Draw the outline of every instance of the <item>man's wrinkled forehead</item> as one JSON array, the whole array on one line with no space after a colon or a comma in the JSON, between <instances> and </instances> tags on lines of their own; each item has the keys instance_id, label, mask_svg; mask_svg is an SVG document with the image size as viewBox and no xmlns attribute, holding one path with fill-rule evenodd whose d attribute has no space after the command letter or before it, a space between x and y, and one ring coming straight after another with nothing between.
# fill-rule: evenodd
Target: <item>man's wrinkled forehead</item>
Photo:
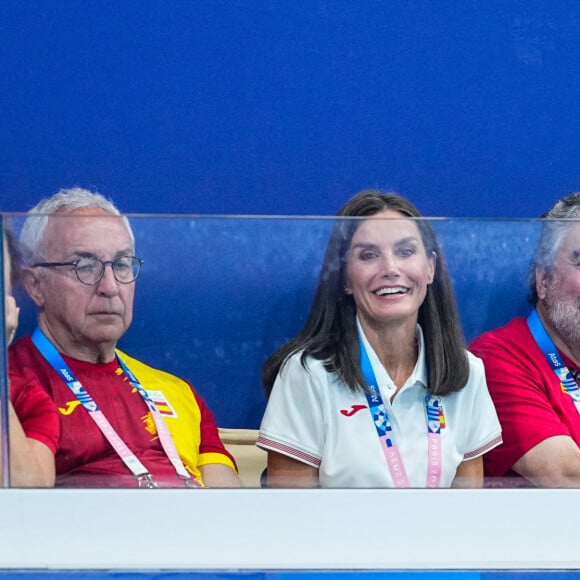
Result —
<instances>
[{"instance_id":1,"label":"man's wrinkled forehead","mask_svg":"<svg viewBox=\"0 0 580 580\"><path fill-rule=\"evenodd\" d=\"M64 208L49 217L49 223L59 223L80 224L85 225L92 222L99 223L122 223L131 238L132 234L125 217L113 214L101 208L86 208L72 209Z\"/></svg>"},{"instance_id":2,"label":"man's wrinkled forehead","mask_svg":"<svg viewBox=\"0 0 580 580\"><path fill-rule=\"evenodd\" d=\"M64 243L81 244L96 239L105 243L111 240L113 233L115 239L125 239L124 245L128 248L133 248L134 240L132 232L125 217L114 215L100 208L83 208L81 209L61 211L49 217L44 237L44 245L45 249L52 245L60 245Z\"/></svg>"}]
</instances>

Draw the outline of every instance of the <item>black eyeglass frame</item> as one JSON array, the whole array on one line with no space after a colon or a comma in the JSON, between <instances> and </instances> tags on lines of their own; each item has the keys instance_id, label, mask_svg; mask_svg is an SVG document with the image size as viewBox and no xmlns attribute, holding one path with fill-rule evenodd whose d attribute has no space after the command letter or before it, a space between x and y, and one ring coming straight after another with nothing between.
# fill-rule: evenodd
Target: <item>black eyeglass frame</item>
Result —
<instances>
[{"instance_id":1,"label":"black eyeglass frame","mask_svg":"<svg viewBox=\"0 0 580 580\"><path fill-rule=\"evenodd\" d=\"M42 262L31 265L32 268L41 267L45 267L49 268L54 267L64 267L69 266L74 268L75 274L78 280L83 284L92 286L98 284L104 275L106 266L110 264L113 274L116 281L123 284L129 284L134 283L137 279L139 277L144 260L135 256L121 256L113 260L104 261L95 257L85 257L69 262ZM90 259L100 263L102 266L101 272L97 279L94 282L90 283L83 280L79 277L78 269L78 265L81 261L86 259ZM132 280L128 281L119 278L115 269L115 264L126 258L131 259L133 264L132 269L137 268L137 272Z\"/></svg>"}]
</instances>

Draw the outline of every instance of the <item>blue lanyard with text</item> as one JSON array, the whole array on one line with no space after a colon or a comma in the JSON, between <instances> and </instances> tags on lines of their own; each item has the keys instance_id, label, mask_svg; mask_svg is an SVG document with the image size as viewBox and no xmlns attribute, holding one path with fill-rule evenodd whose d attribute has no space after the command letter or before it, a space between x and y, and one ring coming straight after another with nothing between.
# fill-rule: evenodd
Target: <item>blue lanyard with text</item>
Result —
<instances>
[{"instance_id":1,"label":"blue lanyard with text","mask_svg":"<svg viewBox=\"0 0 580 580\"><path fill-rule=\"evenodd\" d=\"M527 319L527 323L531 333L538 346L542 351L547 361L559 380L563 389L571 398L579 415L580 413L580 390L576 382L561 357L551 338L545 329L535 309L529 315Z\"/></svg>"},{"instance_id":2,"label":"blue lanyard with text","mask_svg":"<svg viewBox=\"0 0 580 580\"><path fill-rule=\"evenodd\" d=\"M88 413L91 418L128 468L136 478L140 487L157 487L150 472L139 460L119 436L91 396L77 379L58 351L38 326L32 336L32 341L45 359L61 377ZM180 459L166 424L151 398L117 353L117 360L132 385L140 395L148 407L154 420L162 447L175 469L178 475L187 487L199 487L200 483L188 473Z\"/></svg>"},{"instance_id":3,"label":"blue lanyard with text","mask_svg":"<svg viewBox=\"0 0 580 580\"><path fill-rule=\"evenodd\" d=\"M377 381L367 352L361 338L359 336L360 350L360 367L370 392L365 393L368 402L370 413L378 435L395 487L410 487L408 477L401 457L393 436L392 425L379 389ZM442 467L441 439L442 409L439 399L428 393L425 399L427 415L428 449L428 463L426 483L426 487L439 487L440 483Z\"/></svg>"}]
</instances>

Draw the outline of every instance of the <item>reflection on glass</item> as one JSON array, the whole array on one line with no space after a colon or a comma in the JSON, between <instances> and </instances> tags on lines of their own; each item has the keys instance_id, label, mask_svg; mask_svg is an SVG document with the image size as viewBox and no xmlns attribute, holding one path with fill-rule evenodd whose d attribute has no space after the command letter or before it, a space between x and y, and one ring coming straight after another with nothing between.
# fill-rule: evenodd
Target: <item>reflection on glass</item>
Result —
<instances>
[{"instance_id":1,"label":"reflection on glass","mask_svg":"<svg viewBox=\"0 0 580 580\"><path fill-rule=\"evenodd\" d=\"M52 486L54 482L54 469L51 454L37 438L28 436L34 429L33 424L42 430L44 417L38 410L38 401L30 396L35 387L31 385L22 396L13 392L9 398L9 384L6 373L6 347L12 343L17 329L20 311L13 294L13 288L19 279L21 258L18 243L11 231L5 227L3 222L2 239L2 264L3 268L2 285L4 296L3 324L6 331L2 333L2 391L0 397L2 404L2 458L1 465L3 486L8 487L11 483L15 486ZM49 398L38 389L38 393L45 399ZM36 417L31 421L31 414Z\"/></svg>"},{"instance_id":2,"label":"reflection on glass","mask_svg":"<svg viewBox=\"0 0 580 580\"><path fill-rule=\"evenodd\" d=\"M13 305L10 297L11 291L7 283L10 279L11 274L7 246L7 241L4 231L4 216L2 216L0 225L1 233L0 243L2 247L1 255L2 273L0 280L0 285L5 303L0 313L0 321L2 329L6 328L6 332L2 331L0 341L1 346L0 357L0 465L1 487L9 487L10 483L8 438L7 434L8 416L8 407L5 403L8 399L8 389L6 377L7 364L6 363L6 350L7 338L10 338L11 330L8 326L9 309L13 313Z\"/></svg>"},{"instance_id":3,"label":"reflection on glass","mask_svg":"<svg viewBox=\"0 0 580 580\"><path fill-rule=\"evenodd\" d=\"M120 358L147 392L174 438L176 417L198 422L164 393L156 368L168 373L186 393L190 383L212 413L225 443L239 464L244 485L258 486L266 454L254 445L266 405L260 370L268 358L303 329L320 279L326 247L337 222L336 218L264 218L177 216L138 216L130 219L135 244L118 233L114 218L106 216L65 217L56 219L64 225L54 227L63 240L81 223L83 243L67 254L53 247L39 262L70 262L88 254L109 263L121 256L137 256L145 260L136 283L118 284L111 267L106 266L100 283L90 286L79 281L73 268L35 268L39 277L14 289L21 319L10 360L21 361L12 388L24 392L22 385L35 385L48 396L46 431L35 434L49 451L55 450L56 486L108 487L135 486L137 481L104 437L76 395L44 359L37 362L31 341L44 295L37 293L35 284L52 284L64 312L57 321L79 318L79 302L65 297L71 288L82 298L82 316L96 316L100 333L121 350ZM467 345L481 333L508 323L514 317L528 315L526 276L540 230L539 221L434 219L424 220L435 232L441 256L445 256ZM103 359L106 349L99 350L91 360L84 360L83 350L67 352L51 321L46 335L51 339L58 335L57 350L104 415L146 469L165 454L158 437L158 430L149 408L116 357L112 361ZM368 408L357 410L358 399L339 403L334 421L355 420L377 440L378 454L389 471ZM184 486L169 458L157 472L159 485ZM94 387L87 369L94 365L113 376L106 389ZM90 312L91 297L100 288L110 309ZM453 413L443 405L443 446L453 426ZM352 291L363 292L365 280L352 266ZM124 288L130 288L130 317L113 305L125 304ZM408 226L408 219L377 219L392 233L396 222ZM11 229L20 234L25 218L11 215ZM108 234L91 236L99 220ZM404 389L392 399L392 405L404 404ZM72 450L88 460L82 465L73 461ZM513 485L514 480L498 478L492 484ZM420 412L426 417L430 411L423 399ZM358 453L355 440L345 452ZM197 457L213 451L199 448ZM117 242L114 249L101 240ZM453 450L461 458L466 449ZM404 291L387 289L383 295ZM306 448L313 457L316 449Z\"/></svg>"}]
</instances>

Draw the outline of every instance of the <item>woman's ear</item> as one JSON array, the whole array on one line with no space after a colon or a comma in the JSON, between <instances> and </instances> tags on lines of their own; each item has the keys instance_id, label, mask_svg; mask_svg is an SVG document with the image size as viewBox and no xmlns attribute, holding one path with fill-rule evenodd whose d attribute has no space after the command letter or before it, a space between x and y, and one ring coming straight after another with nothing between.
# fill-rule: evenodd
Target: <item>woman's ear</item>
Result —
<instances>
[{"instance_id":1,"label":"woman's ear","mask_svg":"<svg viewBox=\"0 0 580 580\"><path fill-rule=\"evenodd\" d=\"M431 256L428 260L429 264L429 269L428 273L427 282L429 285L433 283L434 278L436 271L437 253L433 251Z\"/></svg>"},{"instance_id":2,"label":"woman's ear","mask_svg":"<svg viewBox=\"0 0 580 580\"><path fill-rule=\"evenodd\" d=\"M352 295L353 292L352 289L350 281L345 277L345 278L342 283L342 287L343 291L346 295Z\"/></svg>"}]
</instances>

